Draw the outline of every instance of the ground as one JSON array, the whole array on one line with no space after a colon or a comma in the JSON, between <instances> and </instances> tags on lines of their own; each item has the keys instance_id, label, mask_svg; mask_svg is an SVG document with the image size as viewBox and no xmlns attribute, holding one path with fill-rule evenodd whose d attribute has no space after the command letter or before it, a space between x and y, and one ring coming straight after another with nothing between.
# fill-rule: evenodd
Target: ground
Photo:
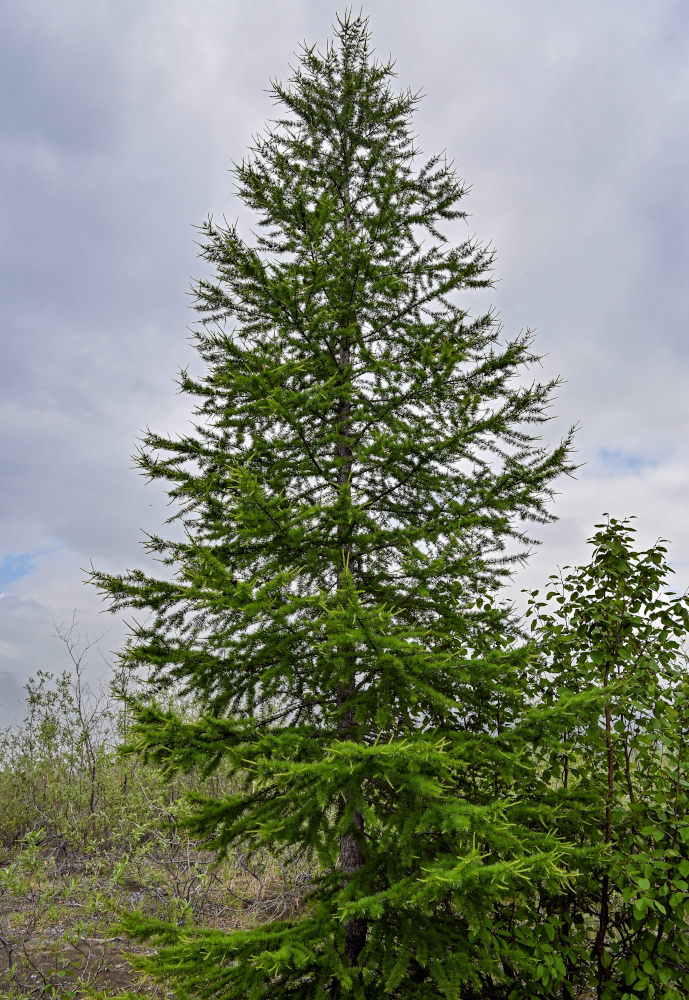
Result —
<instances>
[{"instance_id":1,"label":"ground","mask_svg":"<svg viewBox=\"0 0 689 1000\"><path fill-rule=\"evenodd\" d=\"M78 998L113 996L130 990L143 997L164 998L167 994L131 966L134 960L149 949L126 938L118 927L120 913L140 909L146 914L181 923L196 923L233 929L296 912L311 876L310 867L302 862L283 869L271 859L249 865L242 855L232 857L216 868L211 854L196 849L186 840L162 836L156 841L139 846L132 856L50 848L31 841L0 861L0 1000L53 997Z\"/></svg>"}]
</instances>

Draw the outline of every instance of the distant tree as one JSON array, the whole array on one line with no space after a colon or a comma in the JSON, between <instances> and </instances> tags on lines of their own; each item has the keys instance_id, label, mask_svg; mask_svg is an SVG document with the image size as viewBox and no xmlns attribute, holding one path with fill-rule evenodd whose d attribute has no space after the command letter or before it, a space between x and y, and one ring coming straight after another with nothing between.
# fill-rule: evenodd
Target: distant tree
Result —
<instances>
[{"instance_id":1,"label":"distant tree","mask_svg":"<svg viewBox=\"0 0 689 1000\"><path fill-rule=\"evenodd\" d=\"M198 700L199 719L188 723L152 702L138 704L134 749L168 769L213 768L224 759L242 783L236 795L217 800L197 797L191 804L187 827L222 851L312 852L321 871L299 913L241 933L172 928L137 917L129 928L162 944L150 968L172 981L179 997L508 997L533 963L536 889L557 894L567 877L565 851L535 795L537 754L523 750L539 719L530 699L532 648L521 642L511 609L497 598L499 589L530 544L529 525L548 522L553 481L570 470L570 435L551 449L537 437L558 382L530 383L523 377L534 360L529 332L504 343L492 311L473 318L455 294L491 285L492 253L468 237L451 246L439 226L462 219L465 189L442 155L418 165L409 121L419 96L392 91L393 65L372 60L366 19L346 14L324 54L305 46L288 86L273 82L272 93L284 114L234 170L241 199L257 214L261 232L250 246L232 225L204 224L204 255L216 274L195 288L202 323L195 339L209 372L200 382L181 372L181 389L200 398L194 434L175 441L147 432L137 463L148 476L168 480L187 539L178 543L150 535L146 547L176 569L173 580L92 572L91 578L111 600L110 609L148 609L149 621L133 625L121 662L149 670L152 697L175 685Z\"/></svg>"}]
</instances>

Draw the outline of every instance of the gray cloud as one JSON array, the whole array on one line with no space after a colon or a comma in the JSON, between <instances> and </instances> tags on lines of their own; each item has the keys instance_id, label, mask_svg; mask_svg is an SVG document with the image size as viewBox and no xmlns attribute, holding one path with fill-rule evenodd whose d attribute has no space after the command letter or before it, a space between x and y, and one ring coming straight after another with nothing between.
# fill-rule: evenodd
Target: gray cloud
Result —
<instances>
[{"instance_id":1,"label":"gray cloud","mask_svg":"<svg viewBox=\"0 0 689 1000\"><path fill-rule=\"evenodd\" d=\"M274 112L267 90L270 76L284 79L301 40L325 41L336 11L313 0L243 4L181 0L34 2L4 6L0 13L0 287L2 460L0 559L28 556L25 575L0 583L0 726L17 711L17 689L37 667L59 671L66 665L62 646L50 633L78 607L82 629L93 636L110 629L100 646L106 655L123 640L124 624L102 612L100 597L82 582L89 562L114 573L135 566L161 571L141 549L142 530L159 531L168 511L163 488L145 483L131 468L136 439L146 424L165 434L186 431L192 407L172 383L179 365L201 370L188 342L189 280L201 273L192 229L211 212L250 224L227 171ZM689 533L684 514L689 476L689 418L685 401L687 373L689 164L689 20L685 3L618 0L561 5L539 0L469 3L374 0L367 5L377 53L396 57L400 84L425 91L416 120L420 146L429 153L445 148L473 189L467 200L471 229L498 249L497 288L474 304L492 303L500 310L507 334L531 325L546 374L565 377L547 434L553 438L579 420L578 457L585 464L574 481L564 481L555 508L561 520L539 532L544 542L517 585L539 586L556 565L586 559L585 539L602 513L636 513L642 542L669 537L678 588L689 582Z\"/></svg>"},{"instance_id":2,"label":"gray cloud","mask_svg":"<svg viewBox=\"0 0 689 1000\"><path fill-rule=\"evenodd\" d=\"M0 690L2 694L0 701L0 728L4 728L13 724L21 718L24 699L21 688L13 673L0 670Z\"/></svg>"}]
</instances>

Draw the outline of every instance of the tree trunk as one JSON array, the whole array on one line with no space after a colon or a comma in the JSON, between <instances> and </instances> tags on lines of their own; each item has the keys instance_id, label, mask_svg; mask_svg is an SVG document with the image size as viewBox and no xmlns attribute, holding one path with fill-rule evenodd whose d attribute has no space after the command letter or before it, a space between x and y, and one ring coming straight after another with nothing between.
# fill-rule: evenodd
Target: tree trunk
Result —
<instances>
[{"instance_id":1,"label":"tree trunk","mask_svg":"<svg viewBox=\"0 0 689 1000\"><path fill-rule=\"evenodd\" d=\"M367 928L367 918L359 917L351 920L346 924L345 933L345 953L352 965L357 964L358 957L366 942ZM353 833L347 833L340 836L340 862L343 873L351 875L363 867L365 858ZM354 812L354 823L358 830L363 834L363 818L358 810Z\"/></svg>"},{"instance_id":2,"label":"tree trunk","mask_svg":"<svg viewBox=\"0 0 689 1000\"><path fill-rule=\"evenodd\" d=\"M601 997L605 984L610 977L609 969L604 964L605 943L609 922L609 876L606 870L602 877L601 888L601 905L598 931L596 938L595 947L598 969L597 997ZM606 700L605 709L605 738L606 746L608 787L607 791L605 813L605 845L610 844L612 837L611 813L614 796L614 759L611 729L611 709L610 702ZM609 681L610 663L606 662L604 678L604 688L607 688Z\"/></svg>"},{"instance_id":3,"label":"tree trunk","mask_svg":"<svg viewBox=\"0 0 689 1000\"><path fill-rule=\"evenodd\" d=\"M337 473L337 480L340 499L344 501L343 510L349 512L351 500L351 488L352 458L350 417L351 401L344 392L338 403L336 420L339 437L336 454L341 461ZM339 685L337 696L338 705L346 707L338 727L344 738L352 738L355 720L353 706L349 703L354 693L356 680L356 649L345 649L344 653L351 664L351 672L346 684ZM340 865L346 880L364 866L365 858L356 835L353 831L340 835ZM345 954L352 965L357 964L358 957L365 944L367 931L367 920L363 918L354 918L345 925ZM340 591L345 576L349 573L352 548L349 524L344 519L340 526L339 548L342 565L337 567L337 586ZM344 330L339 352L338 363L341 372L345 372L351 362L351 347L349 322L343 322ZM344 230L351 233L349 180L347 176L348 165L345 161L345 182L343 188L343 201L345 208ZM364 830L363 816L359 810L354 811L354 826L361 836ZM349 791L343 790L345 805L351 800ZM345 146L344 153L346 162L348 154ZM346 315L343 320L351 320Z\"/></svg>"}]
</instances>

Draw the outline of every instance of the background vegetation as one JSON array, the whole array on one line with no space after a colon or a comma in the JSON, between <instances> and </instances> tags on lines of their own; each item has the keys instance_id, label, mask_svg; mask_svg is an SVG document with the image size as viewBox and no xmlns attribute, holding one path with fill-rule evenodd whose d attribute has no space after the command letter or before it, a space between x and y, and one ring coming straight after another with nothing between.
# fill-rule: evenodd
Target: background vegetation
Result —
<instances>
[{"instance_id":1,"label":"background vegetation","mask_svg":"<svg viewBox=\"0 0 689 1000\"><path fill-rule=\"evenodd\" d=\"M138 995L161 997L166 993L132 968L137 955L147 951L125 937L118 925L120 914L136 909L174 924L243 928L296 912L314 867L299 859L287 867L267 855L249 860L241 852L233 853L216 865L212 854L178 828L188 790L217 794L232 788L222 769L206 780L197 774L167 778L137 758L117 754L130 725L122 676L113 676L110 684L96 689L88 683L86 654L95 643L80 645L73 620L70 628L60 627L56 632L69 655L69 666L59 677L39 670L26 686L27 710L23 724L0 733L0 997L78 997L112 995L136 987ZM191 709L179 700L176 709L189 716Z\"/></svg>"}]
</instances>

